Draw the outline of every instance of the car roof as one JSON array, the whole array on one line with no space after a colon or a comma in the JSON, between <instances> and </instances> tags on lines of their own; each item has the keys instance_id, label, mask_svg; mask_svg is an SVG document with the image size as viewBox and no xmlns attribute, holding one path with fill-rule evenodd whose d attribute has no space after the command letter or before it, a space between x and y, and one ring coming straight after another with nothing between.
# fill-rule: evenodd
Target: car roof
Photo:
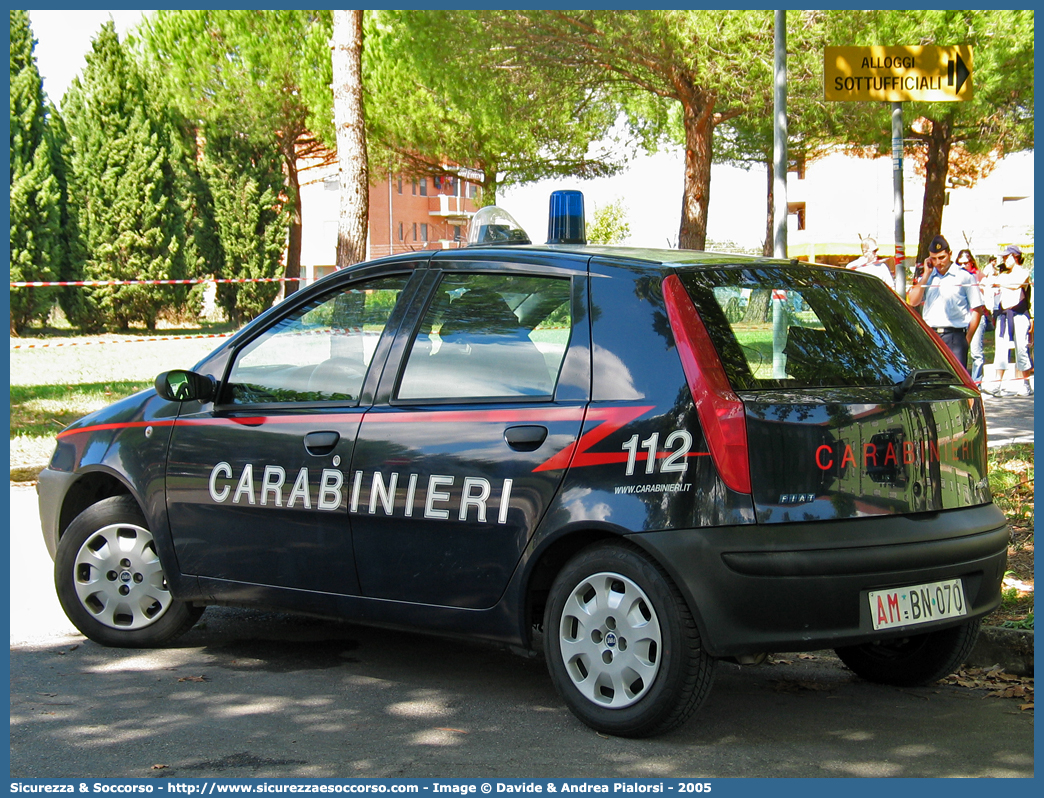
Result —
<instances>
[{"instance_id":1,"label":"car roof","mask_svg":"<svg viewBox=\"0 0 1044 798\"><path fill-rule=\"evenodd\" d=\"M350 273L364 267L401 263L413 266L444 261L510 261L536 263L551 255L561 266L583 271L591 259L607 262L616 261L632 268L636 266L667 274L677 268L746 268L772 266L797 266L816 269L835 269L831 265L747 255L694 250L586 244L581 245L530 244L513 245L474 246L440 250L417 250L369 260L328 275L317 282L326 284L338 274Z\"/></svg>"},{"instance_id":2,"label":"car roof","mask_svg":"<svg viewBox=\"0 0 1044 798\"><path fill-rule=\"evenodd\" d=\"M476 246L458 249L435 251L432 260L454 259L483 257L493 259L503 259L506 253L515 253L520 255L549 254L570 259L586 260L595 257L601 260L615 259L632 263L641 263L653 268L658 267L670 268L688 266L768 266L796 265L799 261L704 251L677 249L631 247L615 245L556 245L552 244L536 245Z\"/></svg>"}]
</instances>

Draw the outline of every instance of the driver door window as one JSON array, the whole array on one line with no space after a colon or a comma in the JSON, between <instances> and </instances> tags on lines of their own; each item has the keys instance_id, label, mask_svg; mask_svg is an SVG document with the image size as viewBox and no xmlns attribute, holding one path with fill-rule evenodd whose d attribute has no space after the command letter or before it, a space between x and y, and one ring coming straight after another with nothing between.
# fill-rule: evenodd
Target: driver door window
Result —
<instances>
[{"instance_id":1,"label":"driver door window","mask_svg":"<svg viewBox=\"0 0 1044 798\"><path fill-rule=\"evenodd\" d=\"M363 283L322 296L285 317L245 347L236 359L229 377L226 400L232 404L291 403L331 401L350 403L358 401L366 372L377 344L401 292L409 279L409 275L395 275Z\"/></svg>"}]
</instances>

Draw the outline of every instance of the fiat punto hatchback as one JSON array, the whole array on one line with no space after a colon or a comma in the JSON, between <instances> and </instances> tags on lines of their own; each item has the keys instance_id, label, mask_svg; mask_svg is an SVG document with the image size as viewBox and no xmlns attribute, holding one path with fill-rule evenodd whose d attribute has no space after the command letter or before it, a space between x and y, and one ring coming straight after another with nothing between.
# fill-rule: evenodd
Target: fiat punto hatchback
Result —
<instances>
[{"instance_id":1,"label":"fiat punto hatchback","mask_svg":"<svg viewBox=\"0 0 1044 798\"><path fill-rule=\"evenodd\" d=\"M952 672L972 650L981 617L999 605L1009 531L988 490L983 405L972 381L935 334L877 277L805 263L688 251L585 246L582 197L573 192L552 195L549 244L533 246L507 213L493 206L475 215L466 249L419 252L358 264L290 295L190 369L165 372L148 390L87 416L63 431L38 487L43 528L63 608L87 638L111 646L156 647L191 628L209 604L253 605L431 632L462 633L543 655L560 696L585 724L609 734L646 737L682 724L707 698L718 659L755 663L767 653L830 649L865 679L895 685L925 684Z\"/></svg>"}]
</instances>

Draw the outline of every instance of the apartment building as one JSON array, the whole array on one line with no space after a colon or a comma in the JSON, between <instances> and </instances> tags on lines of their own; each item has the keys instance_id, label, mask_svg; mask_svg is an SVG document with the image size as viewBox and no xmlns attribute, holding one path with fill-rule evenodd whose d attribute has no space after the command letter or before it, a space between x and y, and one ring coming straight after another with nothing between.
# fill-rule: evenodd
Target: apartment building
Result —
<instances>
[{"instance_id":1,"label":"apartment building","mask_svg":"<svg viewBox=\"0 0 1044 798\"><path fill-rule=\"evenodd\" d=\"M892 159L885 157L872 159L856 158L838 151L788 175L788 256L840 264L859 256L861 237L873 237L879 245L881 257L894 257L895 229ZM1017 244L1028 254L1033 252L1034 216L1034 164L1032 151L1005 156L988 175L972 185L953 180L947 190L941 231L955 251L967 247L977 255L998 254L1007 244ZM925 181L915 173L912 163L904 163L904 223L907 266L912 266L917 250Z\"/></svg>"},{"instance_id":2,"label":"apartment building","mask_svg":"<svg viewBox=\"0 0 1044 798\"><path fill-rule=\"evenodd\" d=\"M368 259L417 250L461 247L466 239L468 221L477 209L478 185L473 181L482 175L464 167L454 167L456 174L443 177L413 177L391 174L370 185L369 197L369 224L366 255ZM303 231L301 266L303 286L335 270L340 191L337 166L311 167L301 188Z\"/></svg>"}]
</instances>

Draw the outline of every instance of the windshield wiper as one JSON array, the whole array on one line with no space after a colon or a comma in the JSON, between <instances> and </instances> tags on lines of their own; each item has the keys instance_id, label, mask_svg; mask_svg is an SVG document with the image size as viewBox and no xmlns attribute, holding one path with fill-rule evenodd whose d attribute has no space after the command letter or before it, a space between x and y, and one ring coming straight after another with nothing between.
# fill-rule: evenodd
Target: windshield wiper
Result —
<instances>
[{"instance_id":1,"label":"windshield wiper","mask_svg":"<svg viewBox=\"0 0 1044 798\"><path fill-rule=\"evenodd\" d=\"M896 401L902 400L905 396L916 384L926 382L935 379L945 379L952 384L954 376L950 371L943 369L915 369L909 373L901 383L896 383L893 387L894 396Z\"/></svg>"}]
</instances>

